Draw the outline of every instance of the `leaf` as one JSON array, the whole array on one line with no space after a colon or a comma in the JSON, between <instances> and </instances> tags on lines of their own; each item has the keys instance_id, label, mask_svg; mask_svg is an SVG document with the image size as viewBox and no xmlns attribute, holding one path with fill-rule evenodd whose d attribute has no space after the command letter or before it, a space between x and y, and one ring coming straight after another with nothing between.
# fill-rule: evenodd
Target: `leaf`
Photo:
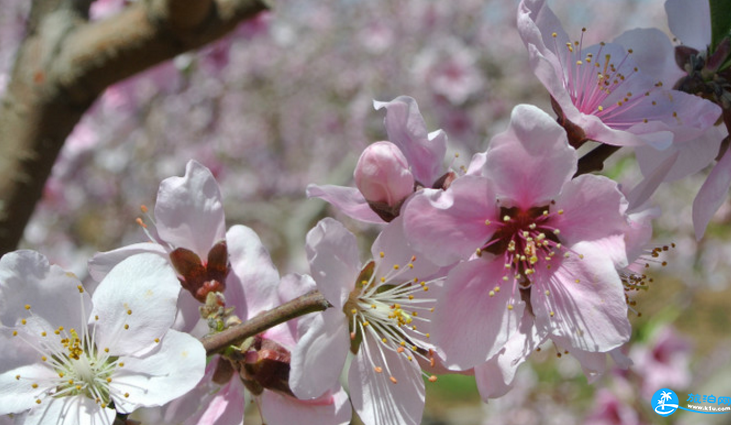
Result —
<instances>
[{"instance_id":1,"label":"leaf","mask_svg":"<svg viewBox=\"0 0 731 425\"><path fill-rule=\"evenodd\" d=\"M709 0L711 16L711 32L712 36L711 41L711 52L714 52L723 39L731 34L731 1L727 0Z\"/></svg>"}]
</instances>

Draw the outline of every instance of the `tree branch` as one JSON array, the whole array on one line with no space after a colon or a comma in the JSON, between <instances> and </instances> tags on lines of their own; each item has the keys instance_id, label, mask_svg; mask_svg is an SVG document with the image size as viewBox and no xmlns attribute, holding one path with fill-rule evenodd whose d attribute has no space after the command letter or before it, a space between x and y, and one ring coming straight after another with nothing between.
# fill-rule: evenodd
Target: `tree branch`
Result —
<instances>
[{"instance_id":1,"label":"tree branch","mask_svg":"<svg viewBox=\"0 0 731 425\"><path fill-rule=\"evenodd\" d=\"M247 338L258 334L277 325L292 319L306 314L325 310L331 306L321 293L317 291L312 291L291 301L259 315L245 322L220 332L204 338L201 341L205 348L208 355L218 352L233 344L238 344Z\"/></svg>"},{"instance_id":2,"label":"tree branch","mask_svg":"<svg viewBox=\"0 0 731 425\"><path fill-rule=\"evenodd\" d=\"M0 106L0 254L14 250L41 194L52 167L66 138L97 97L109 86L186 51L200 47L223 36L235 28L237 24L269 8L265 0L140 0L110 19L96 22L85 22L84 1L35 0L29 34L20 47L7 90Z\"/></svg>"},{"instance_id":3,"label":"tree branch","mask_svg":"<svg viewBox=\"0 0 731 425\"><path fill-rule=\"evenodd\" d=\"M621 146L617 146L602 144L586 154L579 159L577 171L574 176L575 177L595 171L601 171L604 167L604 161L621 148Z\"/></svg>"}]
</instances>

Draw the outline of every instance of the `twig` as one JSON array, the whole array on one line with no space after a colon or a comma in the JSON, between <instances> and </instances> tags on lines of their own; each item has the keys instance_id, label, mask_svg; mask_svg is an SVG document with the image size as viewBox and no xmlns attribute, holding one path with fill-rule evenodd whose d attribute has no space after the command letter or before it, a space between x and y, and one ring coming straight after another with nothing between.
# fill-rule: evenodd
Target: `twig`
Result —
<instances>
[{"instance_id":1,"label":"twig","mask_svg":"<svg viewBox=\"0 0 731 425\"><path fill-rule=\"evenodd\" d=\"M239 343L245 339L260 333L268 329L292 319L306 314L325 310L331 306L327 300L317 291L312 291L291 301L259 315L245 322L220 332L204 338L201 340L206 350L208 355L218 352L233 344Z\"/></svg>"}]
</instances>

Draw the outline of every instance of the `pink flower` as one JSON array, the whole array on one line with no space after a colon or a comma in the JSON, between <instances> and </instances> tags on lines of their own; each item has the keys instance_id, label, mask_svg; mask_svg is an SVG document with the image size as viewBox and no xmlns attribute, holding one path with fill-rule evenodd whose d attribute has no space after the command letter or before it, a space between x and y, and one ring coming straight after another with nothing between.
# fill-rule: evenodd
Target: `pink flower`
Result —
<instances>
[{"instance_id":1,"label":"pink flower","mask_svg":"<svg viewBox=\"0 0 731 425\"><path fill-rule=\"evenodd\" d=\"M366 425L419 424L424 406L425 388L418 359L434 364L429 337L430 312L434 302L432 295L438 283L427 279L438 269L433 264L413 256L404 241L400 217L391 222L378 237L372 248L373 260L361 266L355 236L335 220L326 218L307 234L307 249L311 270L319 290L333 306L299 328L306 331L292 353L290 384L295 395L304 398L319 394L336 382L343 368L349 348L355 355L348 373L351 403Z\"/></svg>"},{"instance_id":2,"label":"pink flower","mask_svg":"<svg viewBox=\"0 0 731 425\"><path fill-rule=\"evenodd\" d=\"M410 198L403 213L406 236L414 248L439 265L446 265L466 259L451 270L444 285L444 295L437 300L433 324L435 343L443 352L446 365L454 369L466 369L483 363L498 353L516 332L524 315L532 316L539 336L547 336L561 346L591 352L607 352L627 341L630 331L622 283L615 268L626 266L625 235L629 232L625 199L614 182L604 177L584 175L572 180L576 167L576 152L568 145L565 131L546 114L533 106L521 105L513 110L508 130L494 137L485 156L481 175L466 175L455 180L446 191L426 189Z\"/></svg>"},{"instance_id":3,"label":"pink flower","mask_svg":"<svg viewBox=\"0 0 731 425\"><path fill-rule=\"evenodd\" d=\"M518 28L529 53L534 72L549 91L561 121L567 128L572 145L577 146L587 140L621 146L648 146L659 150L666 149L670 144L695 139L714 124L720 113L720 108L698 97L674 90L667 90L653 75L645 73L644 67L638 65L633 49L618 43L604 43L587 47L583 45L583 38L573 42L564 31L559 21L543 0L523 0L519 6ZM629 35L620 41L631 42L637 39Z\"/></svg>"},{"instance_id":4,"label":"pink flower","mask_svg":"<svg viewBox=\"0 0 731 425\"><path fill-rule=\"evenodd\" d=\"M444 174L442 163L446 152L447 135L440 130L427 134L426 125L413 98L401 96L389 102L374 102L374 106L377 110L386 107L387 113L384 122L389 140L401 152L400 156L394 153L392 165L405 162L417 185L423 187L431 187L436 184L441 187L443 180L450 174ZM328 185L320 186L312 184L307 187L307 197L318 197L334 205L349 217L366 222L383 223L384 219L369 204L367 197L374 194L365 194L355 188ZM402 176L398 188L399 197L404 194L406 176ZM399 215L397 210L392 216Z\"/></svg>"}]
</instances>

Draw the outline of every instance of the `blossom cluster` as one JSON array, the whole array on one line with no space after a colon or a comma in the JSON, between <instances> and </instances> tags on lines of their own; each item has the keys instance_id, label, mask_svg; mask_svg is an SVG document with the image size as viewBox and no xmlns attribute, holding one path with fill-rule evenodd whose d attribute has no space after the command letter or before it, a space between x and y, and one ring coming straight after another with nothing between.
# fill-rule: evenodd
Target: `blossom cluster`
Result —
<instances>
[{"instance_id":1,"label":"blossom cluster","mask_svg":"<svg viewBox=\"0 0 731 425\"><path fill-rule=\"evenodd\" d=\"M266 424L348 424L354 411L366 425L421 424L427 386L452 373L474 375L482 400L504 397L515 385L519 367L544 347L576 359L590 383L612 369L650 360L622 349L632 336L633 292L648 287L643 268L664 249L650 247L653 220L661 214L651 201L660 184L687 177L717 162L695 198L693 216L696 236L700 239L731 185L728 143L730 39L710 40L710 10L688 0L668 0L665 9L678 46L657 29L633 29L610 41L589 45L586 28L571 37L544 0L522 0L515 19L532 71L549 93L553 114L527 103L513 107L508 124L464 165L450 158L448 131L430 130L414 98L407 96L372 103L383 114L386 139L366 146L355 166L352 186L310 184L306 196L327 201L343 215L377 229L377 237L363 254L356 237L341 221L323 217L307 232L303 246L309 274L280 274L261 238L247 225L226 226L223 195L214 170L193 159L187 163L184 175L163 179L153 211L142 205L137 224L149 240L94 254L87 266L92 281L85 283L31 250L14 251L0 258L0 420L18 424L139 423L241 425L247 398L255 401ZM425 77L451 104L465 103L485 82L473 71L471 55L457 53L449 63L424 56ZM214 351L203 344L310 296L322 297L321 311L301 310ZM630 188L598 173L608 158L620 149L634 152L643 177ZM369 41L373 50L389 40L389 29L378 27ZM704 25L689 28L682 16L692 16ZM255 33L266 17L245 30ZM95 13L108 13L99 2Z\"/></svg>"}]
</instances>

